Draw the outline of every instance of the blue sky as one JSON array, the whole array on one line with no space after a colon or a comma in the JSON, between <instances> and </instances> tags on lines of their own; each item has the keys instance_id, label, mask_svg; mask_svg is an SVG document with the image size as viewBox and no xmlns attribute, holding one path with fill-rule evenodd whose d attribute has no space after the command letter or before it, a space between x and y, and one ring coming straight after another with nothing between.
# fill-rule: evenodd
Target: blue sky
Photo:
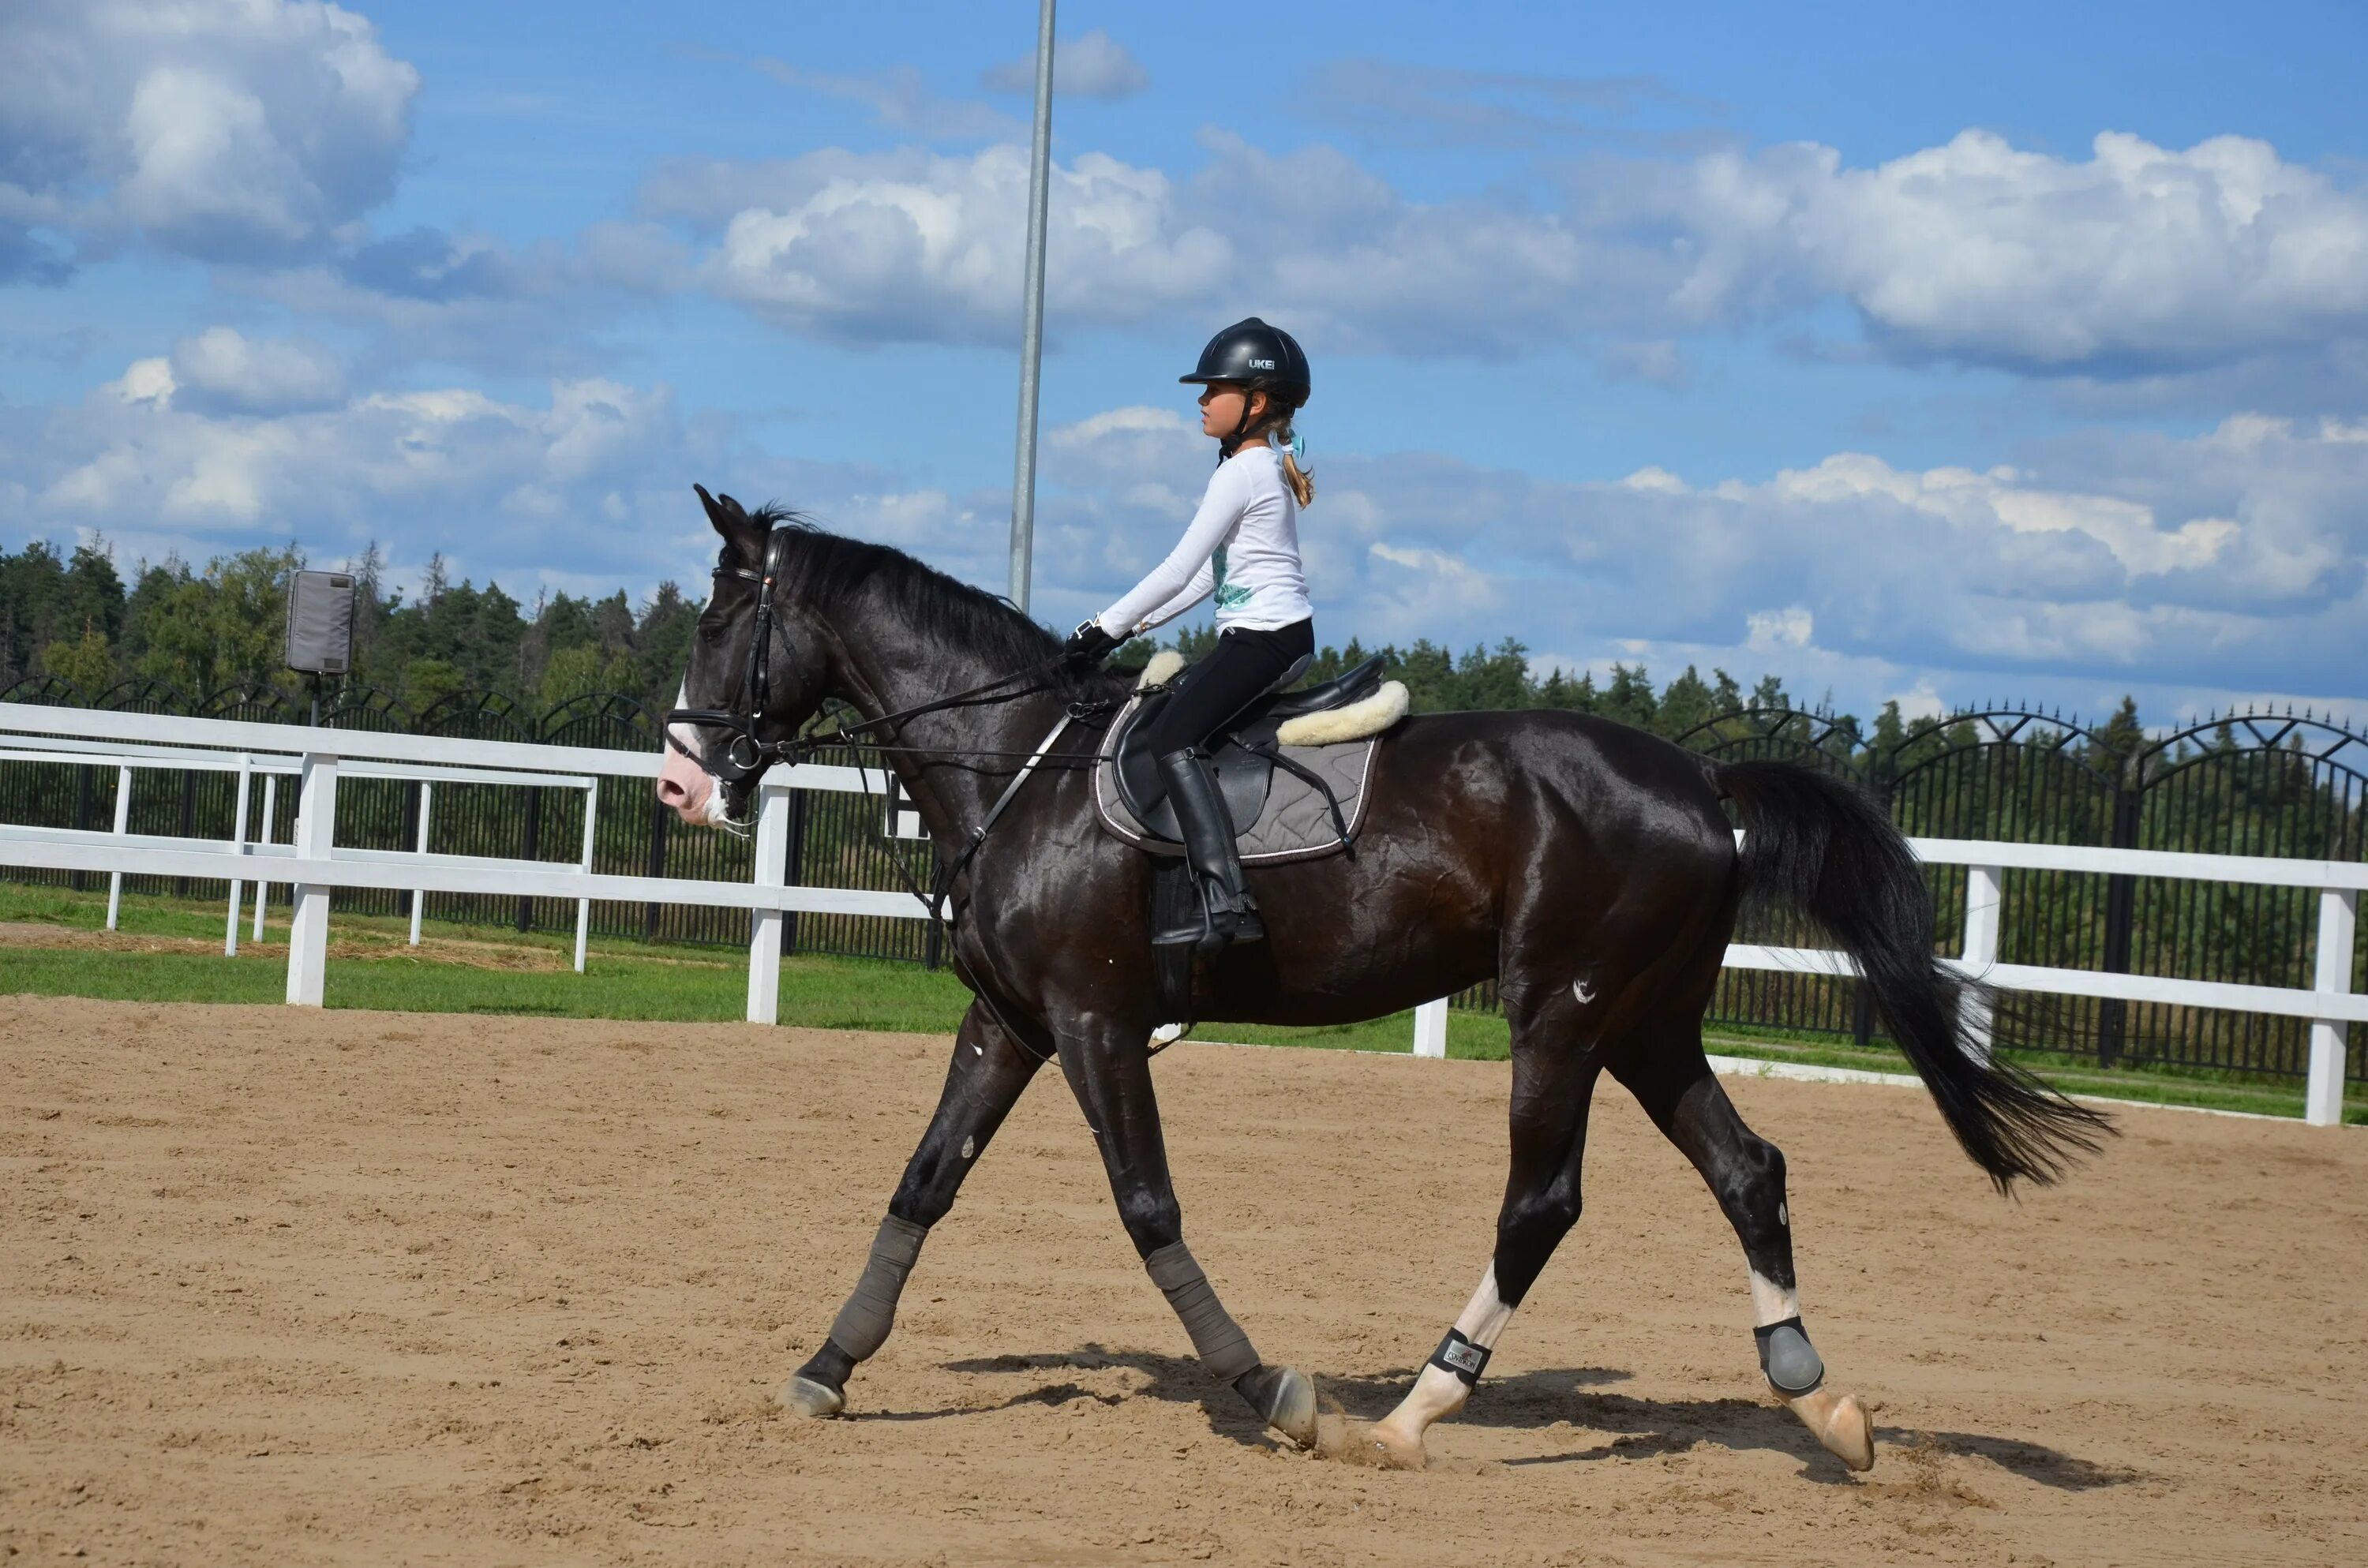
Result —
<instances>
[{"instance_id":1,"label":"blue sky","mask_svg":"<svg viewBox=\"0 0 2368 1568\"><path fill-rule=\"evenodd\" d=\"M1543 664L1723 666L1865 711L1890 697L1921 710L2011 694L2093 713L2132 690L2153 718L2267 697L2368 712L2368 130L2347 74L2368 51L2357 5L1988 6L1942 17L1894 6L1298 6L1260 12L1253 40L1198 12L1071 2L1063 7L1036 609L1066 625L1114 597L1180 529L1210 457L1173 380L1213 327L1255 310L1298 331L1316 364L1306 432L1321 492L1304 524L1321 637L1525 642ZM0 545L105 534L127 560L294 539L324 562L379 540L403 575L440 550L455 572L531 595L698 580L708 551L689 482L783 500L998 588L1008 512L1032 6L373 5L348 9L271 0L24 0L0 14Z\"/></svg>"}]
</instances>

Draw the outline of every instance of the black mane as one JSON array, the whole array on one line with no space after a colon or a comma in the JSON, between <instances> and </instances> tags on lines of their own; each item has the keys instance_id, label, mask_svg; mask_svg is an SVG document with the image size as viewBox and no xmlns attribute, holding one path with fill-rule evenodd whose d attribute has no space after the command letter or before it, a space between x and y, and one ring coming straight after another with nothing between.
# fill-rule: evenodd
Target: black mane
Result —
<instances>
[{"instance_id":1,"label":"black mane","mask_svg":"<svg viewBox=\"0 0 2368 1568\"><path fill-rule=\"evenodd\" d=\"M859 607L887 611L903 627L978 659L978 679L999 676L1042 664L1061 651L1059 640L1005 599L954 579L895 548L828 533L786 508L769 505L751 514L753 521L792 531L797 539L788 556L784 588L790 597L829 614Z\"/></svg>"}]
</instances>

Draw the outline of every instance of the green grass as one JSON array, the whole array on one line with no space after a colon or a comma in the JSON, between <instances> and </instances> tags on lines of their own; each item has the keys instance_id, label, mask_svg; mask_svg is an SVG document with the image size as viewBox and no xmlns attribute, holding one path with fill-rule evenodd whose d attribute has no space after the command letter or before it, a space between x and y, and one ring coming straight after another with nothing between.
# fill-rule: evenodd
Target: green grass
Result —
<instances>
[{"instance_id":1,"label":"green grass","mask_svg":"<svg viewBox=\"0 0 2368 1568\"><path fill-rule=\"evenodd\" d=\"M726 951L605 938L590 943L586 971L488 968L424 958L406 945L406 920L340 914L331 926L337 941L369 944L360 955L333 958L326 970L323 1001L331 1008L725 1022L746 1017L746 958ZM221 955L222 907L126 895L118 928L126 935L199 938L212 950L155 952L0 948L0 991L121 1000L271 1003L285 997L286 960L251 951L251 926L242 921L242 952L233 960ZM820 1027L951 1033L967 1006L968 995L950 974L892 962L799 956L782 961L782 1021ZM104 926L105 895L53 888L0 887L0 918L97 930ZM573 954L573 934L518 933L431 920L423 923L423 936L484 947ZM285 943L285 920L267 920L266 943Z\"/></svg>"},{"instance_id":2,"label":"green grass","mask_svg":"<svg viewBox=\"0 0 2368 1568\"><path fill-rule=\"evenodd\" d=\"M746 957L730 951L604 937L591 942L587 971L493 968L426 957L407 946L405 920L339 914L332 926L336 939L361 949L328 964L324 1002L332 1008L686 1021L735 1021L746 1016ZM127 894L119 928L127 935L199 939L211 949L151 952L0 947L0 992L151 1002L279 1003L285 994L285 959L252 951L244 920L240 957L222 957L222 906ZM780 1015L785 1025L951 1034L968 1006L968 994L951 972L880 960L796 955L783 960ZM2104 1071L2078 1058L2020 1052L2017 1056L2066 1093L2299 1117L2304 1098L2299 1085L2214 1070L2154 1067ZM1212 1021L1197 1028L1195 1038L1250 1044L1406 1053L1411 1047L1411 1013L1356 1024L1308 1028ZM1705 1040L1711 1051L1747 1058L1898 1073L1909 1070L1896 1051L1773 1031L1719 1030ZM105 893L0 884L0 920L96 930L104 926ZM422 935L491 951L572 954L572 933L523 933L428 920ZM1460 1060L1504 1061L1510 1055L1506 1020L1493 1014L1450 1012L1448 1055ZM2368 1125L2368 1094L2348 1094L2345 1121ZM285 942L285 918L267 922L266 942Z\"/></svg>"},{"instance_id":3,"label":"green grass","mask_svg":"<svg viewBox=\"0 0 2368 1568\"><path fill-rule=\"evenodd\" d=\"M331 1008L661 1020L732 1021L746 1015L746 968L607 957L578 976L571 971L507 971L392 957L333 960L326 972L323 1000ZM11 993L160 1002L275 1003L284 998L286 964L279 957L0 949L0 989ZM783 961L781 1021L822 1028L950 1033L960 1021L968 997L951 979L894 964L824 958L796 958Z\"/></svg>"}]
</instances>

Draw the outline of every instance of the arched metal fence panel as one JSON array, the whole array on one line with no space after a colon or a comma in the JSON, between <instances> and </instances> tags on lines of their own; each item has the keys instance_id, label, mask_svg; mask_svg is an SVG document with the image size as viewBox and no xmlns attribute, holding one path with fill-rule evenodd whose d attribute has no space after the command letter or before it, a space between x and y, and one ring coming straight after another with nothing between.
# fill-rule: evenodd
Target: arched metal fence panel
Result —
<instances>
[{"instance_id":1,"label":"arched metal fence panel","mask_svg":"<svg viewBox=\"0 0 2368 1568\"><path fill-rule=\"evenodd\" d=\"M2116 797L2113 759L2096 738L2077 725L2021 710L1987 709L1951 716L1947 722L1881 755L1875 774L1896 824L1909 835L2024 843L2109 846ZM2000 876L2002 961L2052 967L2095 967L2106 915L2106 893L2098 878L2011 868ZM1994 1037L2000 1045L2055 1048L2065 1037L2088 1039L2097 1030L2097 1003L2067 998L2051 1000L2044 1010L2009 1006L1998 1017ZM1934 894L1936 952L1952 956L1964 950L1967 868L1933 865L1926 872ZM1854 994L1854 1031L1861 1040L1881 1032L1855 983L1847 983Z\"/></svg>"},{"instance_id":2,"label":"arched metal fence panel","mask_svg":"<svg viewBox=\"0 0 2368 1568\"><path fill-rule=\"evenodd\" d=\"M53 675L35 675L21 677L0 690L0 701L40 705L73 707L97 707L74 683Z\"/></svg>"},{"instance_id":3,"label":"arched metal fence panel","mask_svg":"<svg viewBox=\"0 0 2368 1568\"><path fill-rule=\"evenodd\" d=\"M2241 714L2194 724L2145 746L2132 758L2122 839L2134 847L2353 861L2368 858L2368 741L2332 722L2307 717ZM2308 890L2199 883L2152 879L2113 879L2124 913L2113 933L2112 967L2136 972L2268 985L2310 986L2315 970L2318 899ZM2297 1075L2308 1059L2308 1027L2297 1020L2138 1003L2101 1043L2101 1056L2209 1067L2235 1065ZM2347 1078L2368 1078L2368 1030L2354 1025L2347 1039ZM2368 986L2368 943L2355 953L2354 990Z\"/></svg>"},{"instance_id":4,"label":"arched metal fence panel","mask_svg":"<svg viewBox=\"0 0 2368 1568\"><path fill-rule=\"evenodd\" d=\"M194 710L189 698L176 687L155 677L142 676L120 682L102 694L92 706L104 710L177 715L187 715Z\"/></svg>"},{"instance_id":5,"label":"arched metal fence panel","mask_svg":"<svg viewBox=\"0 0 2368 1568\"><path fill-rule=\"evenodd\" d=\"M1755 707L1712 719L1679 736L1679 744L1725 762L1778 761L1803 764L1865 782L1872 764L1855 727L1822 712ZM1731 1028L1826 1034L1866 1034L1869 1020L1859 1016L1854 984L1825 976L1735 969L1719 976L1707 1016L1708 1022ZM1736 941L1781 947L1816 947L1824 937L1804 915L1787 908L1755 900L1740 913L1734 937Z\"/></svg>"}]
</instances>

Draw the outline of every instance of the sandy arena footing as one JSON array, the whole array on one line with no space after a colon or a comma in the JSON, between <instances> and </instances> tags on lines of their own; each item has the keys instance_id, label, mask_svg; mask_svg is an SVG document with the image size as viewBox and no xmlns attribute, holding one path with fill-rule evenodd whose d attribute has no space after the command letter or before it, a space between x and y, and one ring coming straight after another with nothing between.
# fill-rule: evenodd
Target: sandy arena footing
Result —
<instances>
[{"instance_id":1,"label":"sandy arena footing","mask_svg":"<svg viewBox=\"0 0 2368 1568\"><path fill-rule=\"evenodd\" d=\"M894 1338L851 1382L848 1419L791 1420L768 1397L829 1324L928 1110L949 1048L940 1039L797 1030L14 999L0 997L0 1551L8 1560L173 1564L938 1562L2319 1564L2355 1561L2368 1532L2368 1141L2356 1132L2127 1108L2121 1140L2063 1189L1998 1201L1919 1095L1850 1085L1729 1080L1746 1119L1785 1151L1808 1320L1837 1383L1876 1403L1877 1466L1853 1477L1768 1397L1757 1375L1740 1251L1692 1172L1608 1081L1592 1126L1586 1214L1509 1331L1465 1415L1433 1430L1429 1471L1396 1474L1279 1450L1199 1368L1117 1225L1090 1138L1056 1073L1043 1074L923 1255ZM1188 1238L1260 1349L1312 1373L1333 1416L1372 1420L1393 1404L1484 1267L1504 1168L1505 1065L1186 1045L1157 1063Z\"/></svg>"}]
</instances>

